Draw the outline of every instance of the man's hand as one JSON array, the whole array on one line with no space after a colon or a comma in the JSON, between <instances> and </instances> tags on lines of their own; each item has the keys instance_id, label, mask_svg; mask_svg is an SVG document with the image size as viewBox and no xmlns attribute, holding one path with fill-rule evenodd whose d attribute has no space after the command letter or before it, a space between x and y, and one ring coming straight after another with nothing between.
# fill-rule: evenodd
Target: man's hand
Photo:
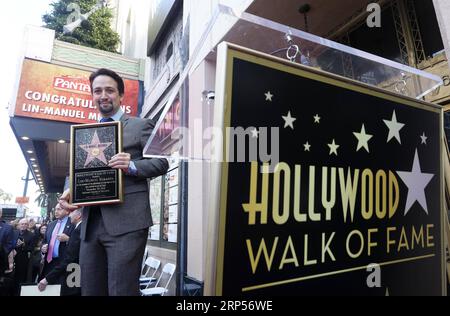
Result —
<instances>
[{"instance_id":1,"label":"man's hand","mask_svg":"<svg viewBox=\"0 0 450 316\"><path fill-rule=\"evenodd\" d=\"M69 240L69 236L63 233L62 234L58 234L57 237L57 239L61 242L67 242Z\"/></svg>"},{"instance_id":2,"label":"man's hand","mask_svg":"<svg viewBox=\"0 0 450 316\"><path fill-rule=\"evenodd\" d=\"M47 253L48 249L48 244L44 244L43 246L42 244L41 251L44 255L45 254Z\"/></svg>"},{"instance_id":3,"label":"man's hand","mask_svg":"<svg viewBox=\"0 0 450 316\"><path fill-rule=\"evenodd\" d=\"M38 285L38 288L41 292L45 290L47 285L48 285L48 280L47 282L46 278L45 278L41 280Z\"/></svg>"},{"instance_id":4,"label":"man's hand","mask_svg":"<svg viewBox=\"0 0 450 316\"><path fill-rule=\"evenodd\" d=\"M130 164L131 159L131 155L127 153L119 153L114 156L113 156L109 162L108 166L115 169L121 169L125 172L127 172L128 169Z\"/></svg>"},{"instance_id":5,"label":"man's hand","mask_svg":"<svg viewBox=\"0 0 450 316\"><path fill-rule=\"evenodd\" d=\"M70 199L70 189L67 189L62 195L59 200L61 207L71 212L80 208L79 206L76 206L69 203Z\"/></svg>"}]
</instances>

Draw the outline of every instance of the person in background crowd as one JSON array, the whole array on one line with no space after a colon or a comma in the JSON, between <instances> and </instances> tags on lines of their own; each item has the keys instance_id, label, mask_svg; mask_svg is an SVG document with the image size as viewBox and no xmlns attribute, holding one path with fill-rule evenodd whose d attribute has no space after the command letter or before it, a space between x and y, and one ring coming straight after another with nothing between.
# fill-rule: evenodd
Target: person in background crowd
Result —
<instances>
[{"instance_id":1,"label":"person in background crowd","mask_svg":"<svg viewBox=\"0 0 450 316\"><path fill-rule=\"evenodd\" d=\"M65 254L70 235L74 229L74 225L71 224L69 218L69 213L65 208L64 210L59 203L55 207L55 216L56 220L50 223L48 226L41 250L44 255L44 263L43 272L39 279L44 278L52 269L60 263Z\"/></svg>"},{"instance_id":2,"label":"person in background crowd","mask_svg":"<svg viewBox=\"0 0 450 316\"><path fill-rule=\"evenodd\" d=\"M31 262L31 281L33 282L37 282L38 278L38 276L42 273L42 269L44 264L43 255L42 257L41 249L44 243L46 233L47 229L47 225L41 225L39 229L39 234L36 240L35 247L32 254L30 262Z\"/></svg>"},{"instance_id":3,"label":"person in background crowd","mask_svg":"<svg viewBox=\"0 0 450 316\"><path fill-rule=\"evenodd\" d=\"M81 243L80 236L82 218L82 214L81 210L74 210L69 216L72 224L75 225L75 229L71 233L66 252L62 261L49 272L44 279L39 282L38 287L40 291L44 291L48 284L61 284L61 296L81 296L81 287L69 286L68 281L71 272L66 271L70 264L79 264L80 241Z\"/></svg>"},{"instance_id":4,"label":"person in background crowd","mask_svg":"<svg viewBox=\"0 0 450 316\"><path fill-rule=\"evenodd\" d=\"M34 234L36 230L36 220L35 222L34 218L29 218L28 223L28 230L32 233Z\"/></svg>"},{"instance_id":5,"label":"person in background crowd","mask_svg":"<svg viewBox=\"0 0 450 316\"><path fill-rule=\"evenodd\" d=\"M33 234L28 231L28 221L25 217L19 221L18 228L18 236L15 249L17 253L14 259L15 265L15 272L14 276L16 288L16 294L18 294L20 290L20 284L25 283L29 283L32 281L27 279L28 265L30 257L34 247L34 243L35 239Z\"/></svg>"},{"instance_id":6,"label":"person in background crowd","mask_svg":"<svg viewBox=\"0 0 450 316\"><path fill-rule=\"evenodd\" d=\"M0 245L3 249L7 257L11 251L15 248L14 242L14 238L13 227L2 220L3 211L0 208Z\"/></svg>"},{"instance_id":7,"label":"person in background crowd","mask_svg":"<svg viewBox=\"0 0 450 316\"><path fill-rule=\"evenodd\" d=\"M9 259L11 253L11 258L14 254L14 236L13 227L2 220L2 209L0 209L0 296L7 296L12 295L13 286L11 277L12 267L10 270L10 264Z\"/></svg>"}]
</instances>

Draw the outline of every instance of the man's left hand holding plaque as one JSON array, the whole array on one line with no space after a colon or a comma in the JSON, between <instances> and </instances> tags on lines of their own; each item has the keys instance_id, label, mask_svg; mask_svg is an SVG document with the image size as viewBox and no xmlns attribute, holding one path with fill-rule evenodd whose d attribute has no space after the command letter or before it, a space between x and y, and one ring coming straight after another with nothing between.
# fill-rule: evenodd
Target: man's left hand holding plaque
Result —
<instances>
[{"instance_id":1,"label":"man's left hand holding plaque","mask_svg":"<svg viewBox=\"0 0 450 316\"><path fill-rule=\"evenodd\" d=\"M71 199L70 203L74 205L83 206L119 203L123 201L123 171L119 169L114 169L107 165L112 157L122 152L122 129L121 122L116 121L114 122L93 124L73 125L71 129L70 182Z\"/></svg>"}]
</instances>

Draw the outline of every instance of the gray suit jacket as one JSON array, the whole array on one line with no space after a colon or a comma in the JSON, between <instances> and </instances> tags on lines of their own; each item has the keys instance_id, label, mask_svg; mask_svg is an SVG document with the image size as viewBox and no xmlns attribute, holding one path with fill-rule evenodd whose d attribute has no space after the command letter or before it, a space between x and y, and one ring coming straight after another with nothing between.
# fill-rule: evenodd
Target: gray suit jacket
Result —
<instances>
[{"instance_id":1,"label":"gray suit jacket","mask_svg":"<svg viewBox=\"0 0 450 316\"><path fill-rule=\"evenodd\" d=\"M108 233L113 236L117 236L147 228L153 225L150 209L147 179L159 176L165 174L168 169L168 161L165 159L146 159L142 157L143 149L147 142L154 127L152 120L130 117L124 114L120 120L123 127L123 152L129 153L137 169L137 176L131 176L124 174L124 200L122 204L108 205L101 205L100 207L105 228ZM81 239L84 240L86 236L86 228L89 224L89 220L88 216L90 207L85 207L83 214L83 223L81 226Z\"/></svg>"}]
</instances>

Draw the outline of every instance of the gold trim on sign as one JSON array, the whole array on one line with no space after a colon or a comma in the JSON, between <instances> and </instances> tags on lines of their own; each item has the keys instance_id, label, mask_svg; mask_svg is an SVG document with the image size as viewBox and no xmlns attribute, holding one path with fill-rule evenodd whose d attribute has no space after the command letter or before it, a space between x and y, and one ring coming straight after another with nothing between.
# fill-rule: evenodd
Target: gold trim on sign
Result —
<instances>
[{"instance_id":1,"label":"gold trim on sign","mask_svg":"<svg viewBox=\"0 0 450 316\"><path fill-rule=\"evenodd\" d=\"M223 133L225 139L223 141L222 172L220 181L222 190L220 196L220 201L219 224L218 253L216 283L216 295L221 296L223 291L223 278L224 254L225 240L226 218L227 193L228 191L228 156L229 151L227 148L228 142L227 140L229 136L226 132L229 125L230 127L231 115L232 89L233 67L233 61L234 57L231 53L231 51L227 49L226 59L227 69L226 67L225 92L225 101Z\"/></svg>"},{"instance_id":2,"label":"gold trim on sign","mask_svg":"<svg viewBox=\"0 0 450 316\"><path fill-rule=\"evenodd\" d=\"M122 153L123 151L123 125L122 121L118 121L118 136L117 134L118 140L118 150L117 148L118 153ZM119 169L118 179L119 193L119 202L122 203L124 202L124 195L123 188L124 190L123 179L123 170Z\"/></svg>"},{"instance_id":3,"label":"gold trim on sign","mask_svg":"<svg viewBox=\"0 0 450 316\"><path fill-rule=\"evenodd\" d=\"M442 290L442 295L447 296L447 291L446 264L446 259L445 234L445 216L447 211L445 205L445 174L444 159L444 155L447 151L445 143L444 128L444 112L441 108L440 115L440 126L439 133L441 142L439 142L440 150L440 172L441 170L440 184L441 218L441 258Z\"/></svg>"},{"instance_id":4,"label":"gold trim on sign","mask_svg":"<svg viewBox=\"0 0 450 316\"><path fill-rule=\"evenodd\" d=\"M73 180L74 172L73 174L74 168L74 148L71 147L73 147L75 143L74 139L75 133L75 127L73 124L71 127L71 136L70 141L71 139L70 146L70 165L69 184L69 188L70 196L69 203L72 204L73 202Z\"/></svg>"}]
</instances>

